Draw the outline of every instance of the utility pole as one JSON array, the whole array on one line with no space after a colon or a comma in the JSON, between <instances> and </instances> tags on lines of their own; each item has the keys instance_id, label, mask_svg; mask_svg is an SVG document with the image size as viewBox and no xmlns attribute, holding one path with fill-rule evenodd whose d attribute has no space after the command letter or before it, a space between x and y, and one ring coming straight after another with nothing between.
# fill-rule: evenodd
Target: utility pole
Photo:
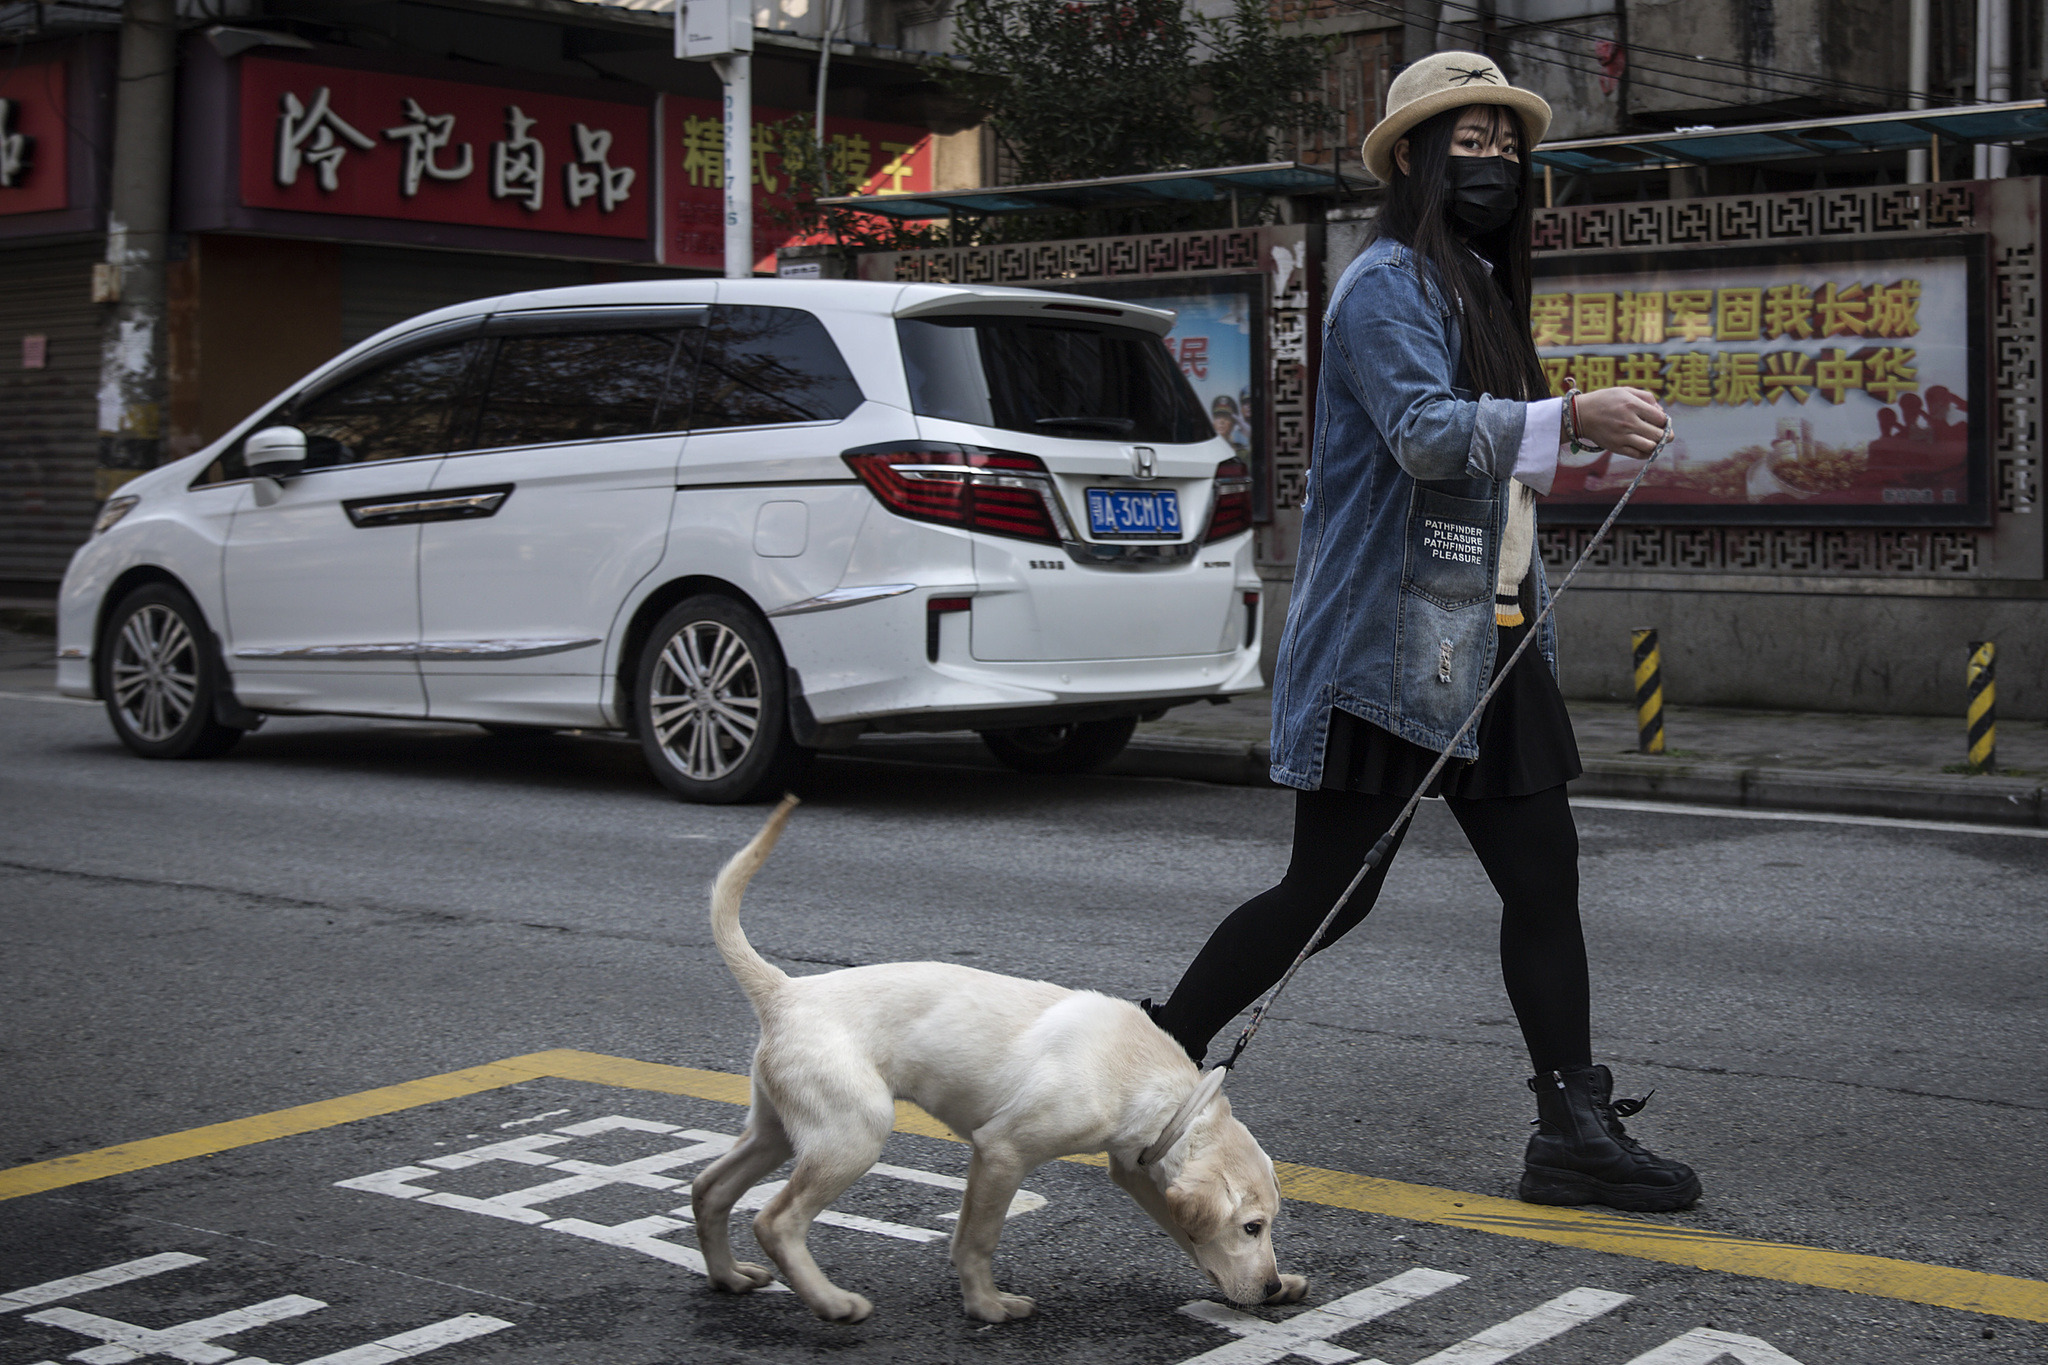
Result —
<instances>
[{"instance_id":1,"label":"utility pole","mask_svg":"<svg viewBox=\"0 0 2048 1365\"><path fill-rule=\"evenodd\" d=\"M1979 0L1976 7L1977 27L1975 47L1976 67L1975 95L1979 102L1994 103L2010 100L2010 8L2005 0ZM1979 143L1974 150L1974 174L1977 179L2004 178L2009 162L2009 147Z\"/></svg>"},{"instance_id":2,"label":"utility pole","mask_svg":"<svg viewBox=\"0 0 2048 1365\"><path fill-rule=\"evenodd\" d=\"M124 0L105 262L94 269L93 300L109 304L102 343L97 422L99 443L96 495L103 498L138 473L155 467L162 456L166 391L166 273L177 39L175 0Z\"/></svg>"},{"instance_id":3,"label":"utility pole","mask_svg":"<svg viewBox=\"0 0 2048 1365\"><path fill-rule=\"evenodd\" d=\"M709 60L724 84L724 276L731 279L751 278L755 259L752 223L752 138L751 57L753 34L750 0L688 0L677 8L676 57L687 60Z\"/></svg>"},{"instance_id":4,"label":"utility pole","mask_svg":"<svg viewBox=\"0 0 2048 1365\"><path fill-rule=\"evenodd\" d=\"M1909 0L1908 87L1908 109L1925 109L1929 74L1930 40L1930 0ZM1929 182L1929 153L1927 149L1914 149L1907 152L1907 184L1924 184Z\"/></svg>"}]
</instances>

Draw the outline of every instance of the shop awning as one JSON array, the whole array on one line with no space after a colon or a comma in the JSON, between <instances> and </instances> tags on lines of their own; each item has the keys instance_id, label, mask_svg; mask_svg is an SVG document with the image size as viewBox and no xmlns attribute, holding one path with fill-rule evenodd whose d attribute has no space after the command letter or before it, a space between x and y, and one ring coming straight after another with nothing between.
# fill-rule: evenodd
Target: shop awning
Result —
<instances>
[{"instance_id":1,"label":"shop awning","mask_svg":"<svg viewBox=\"0 0 2048 1365\"><path fill-rule=\"evenodd\" d=\"M1281 197L1307 195L1341 195L1364 189L1371 183L1355 173L1289 161L1231 167L1175 171L1030 185L1010 185L938 192L830 197L819 200L820 206L849 208L906 219L929 219L964 213L977 216L1049 211L1071 211L1194 202L1215 202L1237 196Z\"/></svg>"},{"instance_id":2,"label":"shop awning","mask_svg":"<svg viewBox=\"0 0 2048 1365\"><path fill-rule=\"evenodd\" d=\"M1563 173L1596 175L1674 165L1721 165L1924 148L1932 138L1962 143L2014 143L2048 141L2048 101L2038 100L1719 128L1697 127L1654 136L1636 135L1545 143L1534 151L1534 161Z\"/></svg>"}]
</instances>

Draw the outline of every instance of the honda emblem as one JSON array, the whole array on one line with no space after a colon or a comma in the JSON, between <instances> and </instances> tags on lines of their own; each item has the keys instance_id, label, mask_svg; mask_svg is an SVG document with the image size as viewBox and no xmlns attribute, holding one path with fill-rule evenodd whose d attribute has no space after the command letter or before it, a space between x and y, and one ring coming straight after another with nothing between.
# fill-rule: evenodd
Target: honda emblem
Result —
<instances>
[{"instance_id":1,"label":"honda emblem","mask_svg":"<svg viewBox=\"0 0 2048 1365\"><path fill-rule=\"evenodd\" d=\"M1145 446L1131 446L1129 450L1133 476L1140 479L1151 479L1155 477L1155 453L1152 447Z\"/></svg>"}]
</instances>

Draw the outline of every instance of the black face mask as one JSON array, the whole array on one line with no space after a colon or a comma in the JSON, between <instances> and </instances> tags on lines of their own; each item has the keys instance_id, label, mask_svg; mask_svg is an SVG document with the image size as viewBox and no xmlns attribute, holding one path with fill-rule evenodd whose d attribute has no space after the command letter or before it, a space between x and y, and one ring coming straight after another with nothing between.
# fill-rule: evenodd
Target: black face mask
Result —
<instances>
[{"instance_id":1,"label":"black face mask","mask_svg":"<svg viewBox=\"0 0 2048 1365\"><path fill-rule=\"evenodd\" d=\"M1447 159L1447 179L1451 192L1450 214L1458 227L1470 236L1485 236L1506 225L1514 216L1520 200L1520 165L1502 156L1474 157L1452 156Z\"/></svg>"}]
</instances>

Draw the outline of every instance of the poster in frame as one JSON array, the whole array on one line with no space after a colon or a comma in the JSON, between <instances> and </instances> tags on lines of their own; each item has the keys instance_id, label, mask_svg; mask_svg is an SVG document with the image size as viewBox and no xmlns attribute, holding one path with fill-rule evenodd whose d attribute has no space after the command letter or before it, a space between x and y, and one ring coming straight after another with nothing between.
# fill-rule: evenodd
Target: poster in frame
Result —
<instances>
[{"instance_id":1,"label":"poster in frame","mask_svg":"<svg viewBox=\"0 0 2048 1365\"><path fill-rule=\"evenodd\" d=\"M1268 292L1266 275L1249 274L1109 283L1086 282L1069 287L1072 291L1173 311L1177 321L1164 340L1215 429L1248 464L1253 473L1254 521L1263 524L1271 519L1272 483L1268 453L1270 438L1265 386L1265 321L1262 307Z\"/></svg>"},{"instance_id":2,"label":"poster in frame","mask_svg":"<svg viewBox=\"0 0 2048 1365\"><path fill-rule=\"evenodd\" d=\"M1802 242L1770 246L1537 256L1531 329L1551 392L1560 393L1568 375L1586 392L1621 383L1655 392L1672 417L1678 436L1635 495L1621 520L1641 524L1722 524L1975 526L1988 525L1990 424L1985 321L1986 239L1979 233L1878 241ZM1641 464L1599 452L1565 454L1542 520L1563 525L1600 522Z\"/></svg>"}]
</instances>

